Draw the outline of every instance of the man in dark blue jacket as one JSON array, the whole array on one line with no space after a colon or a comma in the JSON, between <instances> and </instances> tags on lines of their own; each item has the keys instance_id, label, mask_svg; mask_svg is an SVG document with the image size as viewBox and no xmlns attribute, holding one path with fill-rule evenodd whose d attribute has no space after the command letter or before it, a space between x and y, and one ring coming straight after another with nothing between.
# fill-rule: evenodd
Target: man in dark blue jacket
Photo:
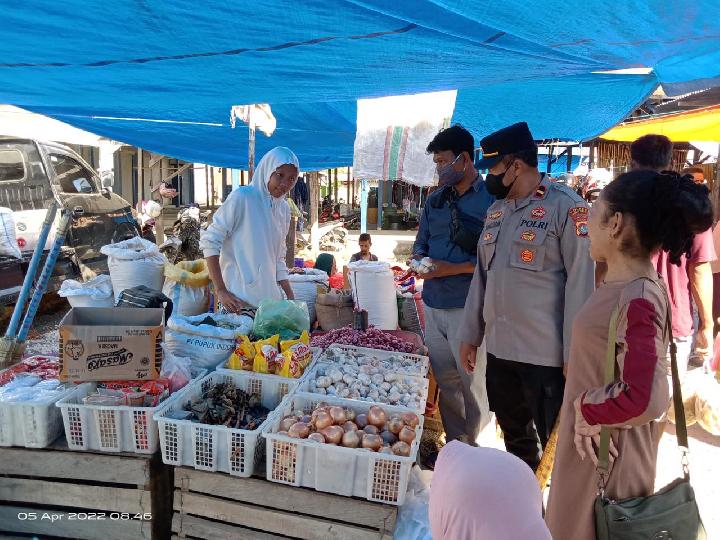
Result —
<instances>
[{"instance_id":1,"label":"man in dark blue jacket","mask_svg":"<svg viewBox=\"0 0 720 540\"><path fill-rule=\"evenodd\" d=\"M457 125L440 131L427 148L437 166L440 188L430 195L422 212L418 234L413 248L413 257L418 260L429 256L435 269L427 274L420 274L424 279L423 296L426 318L426 341L434 374L440 389L440 409L448 441L461 437L475 441L488 414L483 369L467 375L460 362L458 330L462 321L463 310L475 267L477 244L487 211L494 199L486 190L485 183L473 165L474 138L467 130ZM485 352L478 352L478 366L484 365Z\"/></svg>"}]
</instances>

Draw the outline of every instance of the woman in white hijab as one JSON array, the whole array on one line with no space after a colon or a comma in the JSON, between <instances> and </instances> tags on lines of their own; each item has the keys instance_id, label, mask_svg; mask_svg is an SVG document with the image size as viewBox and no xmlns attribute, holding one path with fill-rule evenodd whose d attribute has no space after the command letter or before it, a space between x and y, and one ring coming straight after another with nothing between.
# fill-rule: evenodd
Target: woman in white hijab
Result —
<instances>
[{"instance_id":1,"label":"woman in white hijab","mask_svg":"<svg viewBox=\"0 0 720 540\"><path fill-rule=\"evenodd\" d=\"M211 224L201 235L200 246L206 259L209 271L219 302L224 310L239 314L243 309L256 308L261 300L282 298L282 289L288 299L295 299L288 281L288 272L285 261L287 236L290 222L290 209L286 199L287 193L294 187L299 171L299 161L292 151L284 147L276 147L267 153L260 161L255 171L250 185L234 190L215 213Z\"/></svg>"}]
</instances>

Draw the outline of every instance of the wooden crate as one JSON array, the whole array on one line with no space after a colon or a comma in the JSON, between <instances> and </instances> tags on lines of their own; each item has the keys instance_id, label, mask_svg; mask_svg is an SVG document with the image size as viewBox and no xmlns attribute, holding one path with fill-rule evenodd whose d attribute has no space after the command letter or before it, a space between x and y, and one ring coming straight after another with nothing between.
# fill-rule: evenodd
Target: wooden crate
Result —
<instances>
[{"instance_id":1,"label":"wooden crate","mask_svg":"<svg viewBox=\"0 0 720 540\"><path fill-rule=\"evenodd\" d=\"M64 441L47 449L0 448L0 536L29 535L87 539L127 540L168 538L170 534L172 483L172 468L162 464L159 454L152 455L79 452L69 451Z\"/></svg>"},{"instance_id":2,"label":"wooden crate","mask_svg":"<svg viewBox=\"0 0 720 540\"><path fill-rule=\"evenodd\" d=\"M291 537L314 540L365 540L392 539L398 508L381 504L273 483L257 478L238 478L223 474L204 472L182 467L175 469L174 515L171 528L176 538L196 538L265 540Z\"/></svg>"}]
</instances>

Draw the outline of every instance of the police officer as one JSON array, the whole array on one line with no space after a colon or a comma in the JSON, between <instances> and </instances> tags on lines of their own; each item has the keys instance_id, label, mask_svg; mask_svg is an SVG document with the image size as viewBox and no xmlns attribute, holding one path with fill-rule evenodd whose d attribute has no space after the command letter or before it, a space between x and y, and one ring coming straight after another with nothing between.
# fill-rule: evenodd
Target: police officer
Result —
<instances>
[{"instance_id":1,"label":"police officer","mask_svg":"<svg viewBox=\"0 0 720 540\"><path fill-rule=\"evenodd\" d=\"M526 123L521 122L502 129L481 140L483 156L478 165L478 169L490 169L486 179L487 190L498 199L489 209L478 247L478 260L464 311L460 334L462 363L469 373L475 369L477 348L486 340L487 356L486 380L490 409L494 411L503 434L507 450L536 470L560 409L564 390L563 366L567 363L573 319L594 288L594 267L589 255L587 232L588 206L575 192L538 171L537 147Z\"/></svg>"}]
</instances>

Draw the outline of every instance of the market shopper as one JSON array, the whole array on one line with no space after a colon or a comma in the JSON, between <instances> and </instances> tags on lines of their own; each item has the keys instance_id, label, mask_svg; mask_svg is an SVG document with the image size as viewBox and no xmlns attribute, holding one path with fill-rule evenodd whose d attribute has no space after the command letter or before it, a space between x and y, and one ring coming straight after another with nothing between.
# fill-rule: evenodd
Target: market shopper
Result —
<instances>
[{"instance_id":1,"label":"market shopper","mask_svg":"<svg viewBox=\"0 0 720 540\"><path fill-rule=\"evenodd\" d=\"M606 187L591 211L588 226L592 259L608 264L605 281L592 295L577 315L573 329L569 367L546 519L554 540L591 540L595 538L593 508L599 482L595 469L600 427L612 427L611 468L606 488L606 495L615 500L653 494L658 447L665 422L660 420L668 409L669 397L667 374L669 363L667 352L672 335L669 318L671 311L666 290L655 269L652 253L660 248L667 252L670 261L676 266L691 248L694 233L707 229L712 221L712 210L706 188L676 174L642 170L623 174ZM614 346L616 382L605 386L605 365L612 314L617 313Z\"/></svg>"},{"instance_id":2,"label":"market shopper","mask_svg":"<svg viewBox=\"0 0 720 540\"><path fill-rule=\"evenodd\" d=\"M673 340L677 346L678 368L682 379L687 371L689 360L694 352L706 362L712 357L714 326L712 311L713 301L713 278L711 264L716 258L711 228L694 236L692 247L688 253L681 256L680 265L672 264L668 252L660 250L653 257L653 264L665 283L669 294L672 309L673 327ZM648 170L658 172L670 169L673 149L672 142L666 136L650 134L639 138L631 144L632 169L637 170ZM598 281L602 281L606 268L603 262L598 262ZM697 309L699 323L696 334L693 311L693 300ZM662 192L658 196L665 198L671 197L675 194Z\"/></svg>"},{"instance_id":3,"label":"market shopper","mask_svg":"<svg viewBox=\"0 0 720 540\"><path fill-rule=\"evenodd\" d=\"M694 166L693 167L689 167L683 170L682 173L684 175L688 175L692 176L695 182L699 184L703 184L707 185L707 183L704 172L703 167Z\"/></svg>"},{"instance_id":4,"label":"market shopper","mask_svg":"<svg viewBox=\"0 0 720 540\"><path fill-rule=\"evenodd\" d=\"M476 448L454 440L444 447L439 455L430 493L429 517L432 539L440 540L551 540L551 536L542 518L542 495L535 477L522 461L507 453L491 448Z\"/></svg>"},{"instance_id":5,"label":"market shopper","mask_svg":"<svg viewBox=\"0 0 720 540\"><path fill-rule=\"evenodd\" d=\"M479 167L490 169L486 179L488 191L499 199L489 209L478 248L477 263L459 332L463 365L471 374L476 368L476 350L485 340L487 351L487 389L491 410L495 412L507 449L535 469L540 462L541 452L548 440L561 406L564 386L563 368L569 361L570 334L575 316L592 291L594 284L594 267L588 253L587 226L588 205L568 187L556 183L537 169L537 147L526 123L521 122L502 129L484 138L481 143L483 154Z\"/></svg>"},{"instance_id":6,"label":"market shopper","mask_svg":"<svg viewBox=\"0 0 720 540\"><path fill-rule=\"evenodd\" d=\"M238 313L245 309L257 307L262 299L282 299L282 291L290 299L294 298L288 279L288 270L286 264L286 239L290 224L290 210L286 198L287 193L293 188L299 169L298 159L292 151L283 147L276 147L267 153L259 162L249 186L236 189L227 198L214 215L211 223L201 235L200 247L203 251L218 300L223 309L229 312Z\"/></svg>"},{"instance_id":7,"label":"market shopper","mask_svg":"<svg viewBox=\"0 0 720 540\"><path fill-rule=\"evenodd\" d=\"M414 259L430 257L436 269L428 274L423 274L424 281L422 294L426 319L425 337L435 378L440 389L439 405L448 441L464 436L473 443L479 435L483 422L488 420L487 407L482 372L470 375L464 371L460 362L460 342L457 334L473 272L477 246L477 242L487 210L493 200L473 164L474 138L465 128L456 125L440 131L427 148L437 166L440 187L428 197L420 218L419 230L413 248ZM432 467L437 456L435 452L426 459L426 464ZM477 360L484 366L484 351Z\"/></svg>"},{"instance_id":8,"label":"market shopper","mask_svg":"<svg viewBox=\"0 0 720 540\"><path fill-rule=\"evenodd\" d=\"M371 250L372 244L371 237L369 233L362 233L359 237L358 243L360 248L359 252L352 255L349 263L357 262L362 260L367 261L378 261L378 257L371 253L370 248Z\"/></svg>"}]
</instances>

